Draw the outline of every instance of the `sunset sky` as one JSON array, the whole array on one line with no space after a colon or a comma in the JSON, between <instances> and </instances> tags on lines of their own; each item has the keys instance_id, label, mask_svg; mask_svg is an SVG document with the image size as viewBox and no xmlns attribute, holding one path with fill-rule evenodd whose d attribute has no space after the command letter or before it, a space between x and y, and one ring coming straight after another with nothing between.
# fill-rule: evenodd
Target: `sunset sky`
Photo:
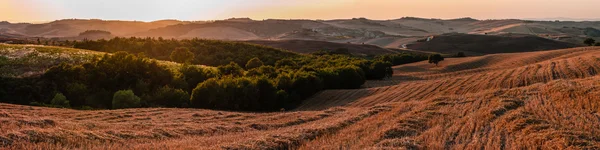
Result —
<instances>
[{"instance_id":1,"label":"sunset sky","mask_svg":"<svg viewBox=\"0 0 600 150\"><path fill-rule=\"evenodd\" d=\"M554 18L559 17L597 19L600 12L600 0L292 0L147 0L0 0L0 20L5 20L13 22L40 22L71 18L92 19L149 21L165 19L192 20L209 20L224 19L234 17L248 17L255 19L275 18L280 19L332 19L362 17L373 19L393 19L408 16L431 18L448 18L471 17L479 19L530 18Z\"/></svg>"}]
</instances>

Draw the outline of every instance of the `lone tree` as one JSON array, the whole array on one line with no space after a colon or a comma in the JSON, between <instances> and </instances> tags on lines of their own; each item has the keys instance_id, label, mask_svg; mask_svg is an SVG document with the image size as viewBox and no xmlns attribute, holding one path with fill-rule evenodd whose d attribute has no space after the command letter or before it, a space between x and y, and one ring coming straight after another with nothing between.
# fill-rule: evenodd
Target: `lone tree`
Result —
<instances>
[{"instance_id":1,"label":"lone tree","mask_svg":"<svg viewBox=\"0 0 600 150\"><path fill-rule=\"evenodd\" d=\"M251 59L246 63L246 65L245 66L247 70L254 69L252 68L257 68L261 66L263 66L264 63L259 59L260 58L255 57Z\"/></svg>"},{"instance_id":2,"label":"lone tree","mask_svg":"<svg viewBox=\"0 0 600 150\"><path fill-rule=\"evenodd\" d=\"M177 48L171 53L170 58L173 61L180 63L187 63L191 62L194 58L194 53L192 53L188 48L182 47L178 47L180 48Z\"/></svg>"},{"instance_id":3,"label":"lone tree","mask_svg":"<svg viewBox=\"0 0 600 150\"><path fill-rule=\"evenodd\" d=\"M591 38L586 38L588 39L584 40L584 44L585 44L589 46L593 46L594 45L596 41L595 40Z\"/></svg>"},{"instance_id":4,"label":"lone tree","mask_svg":"<svg viewBox=\"0 0 600 150\"><path fill-rule=\"evenodd\" d=\"M444 58L439 54L431 54L431 56L430 54L428 58L429 62L429 63L433 63L437 66L439 62L444 60Z\"/></svg>"}]
</instances>

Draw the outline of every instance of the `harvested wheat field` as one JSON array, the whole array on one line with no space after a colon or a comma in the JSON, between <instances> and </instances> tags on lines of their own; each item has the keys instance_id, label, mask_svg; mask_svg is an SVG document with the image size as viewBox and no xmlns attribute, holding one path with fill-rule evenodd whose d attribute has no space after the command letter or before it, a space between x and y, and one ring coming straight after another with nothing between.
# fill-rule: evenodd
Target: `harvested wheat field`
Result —
<instances>
[{"instance_id":1,"label":"harvested wheat field","mask_svg":"<svg viewBox=\"0 0 600 150\"><path fill-rule=\"evenodd\" d=\"M0 148L13 149L232 149L600 149L600 75L600 47L579 48L521 53L498 54L461 58L448 58L437 66L423 62L395 66L393 79L381 81L368 81L363 89L345 90L326 90L305 101L298 109L284 112L254 113L219 111L196 109L156 108L88 111L0 104Z\"/></svg>"}]
</instances>

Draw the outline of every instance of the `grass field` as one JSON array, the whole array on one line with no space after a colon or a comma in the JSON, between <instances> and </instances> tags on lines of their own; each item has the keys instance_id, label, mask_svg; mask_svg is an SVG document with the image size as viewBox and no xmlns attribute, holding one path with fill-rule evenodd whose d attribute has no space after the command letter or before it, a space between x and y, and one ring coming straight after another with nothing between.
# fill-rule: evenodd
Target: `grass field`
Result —
<instances>
[{"instance_id":1,"label":"grass field","mask_svg":"<svg viewBox=\"0 0 600 150\"><path fill-rule=\"evenodd\" d=\"M600 67L600 48L593 47L567 49L546 51L489 55L461 58L448 58L437 66L426 62L413 63L394 67L394 75L390 80L368 81L363 89L343 90L326 90L305 101L298 109L284 112L260 113L234 112L196 109L154 108L88 111L0 104L0 148L15 149L600 149L600 76L596 75Z\"/></svg>"},{"instance_id":2,"label":"grass field","mask_svg":"<svg viewBox=\"0 0 600 150\"><path fill-rule=\"evenodd\" d=\"M4 44L0 43L0 77L24 77L35 76L43 74L45 70L53 66L55 66L61 63L76 64L83 64L103 55L107 53L102 52L71 48L36 45L22 45ZM174 71L179 68L181 64L169 61L156 60L162 65L167 66ZM208 67L207 65L202 67Z\"/></svg>"}]
</instances>

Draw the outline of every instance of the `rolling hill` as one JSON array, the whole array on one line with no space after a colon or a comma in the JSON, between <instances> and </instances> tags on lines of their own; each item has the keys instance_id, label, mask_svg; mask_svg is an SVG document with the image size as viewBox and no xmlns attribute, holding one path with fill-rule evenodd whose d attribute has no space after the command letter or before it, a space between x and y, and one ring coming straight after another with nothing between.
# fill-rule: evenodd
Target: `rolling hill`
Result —
<instances>
[{"instance_id":1,"label":"rolling hill","mask_svg":"<svg viewBox=\"0 0 600 150\"><path fill-rule=\"evenodd\" d=\"M532 51L537 51L570 48L575 47L580 45L543 38L541 37L524 34L514 34L492 35L481 35L469 34L452 33L448 34L445 34L434 36L434 38L426 42L416 42L406 45L409 49L432 52L435 52L447 54L455 54L462 51L468 55L479 55L499 53L527 52Z\"/></svg>"},{"instance_id":2,"label":"rolling hill","mask_svg":"<svg viewBox=\"0 0 600 150\"><path fill-rule=\"evenodd\" d=\"M375 20L364 18L360 18L329 20L286 20L280 19L252 20L248 18L236 18L212 21L188 21L164 20L151 22L71 19L53 21L53 22L37 24L0 22L0 35L9 35L29 37L60 38L72 38L81 39L85 37L77 37L78 34L88 30L101 30L111 32L114 36L129 37L133 36L140 37L157 37L182 39L197 38L229 40L314 40L344 43L364 43L389 48L399 48L403 44L413 42L420 38L448 33L455 33L499 35L510 33L531 35L579 44L586 38L600 38L597 34L600 24L596 21L536 21L512 19L498 20L478 20L470 18L446 19L431 19L408 17L398 19L384 20Z\"/></svg>"},{"instance_id":3,"label":"rolling hill","mask_svg":"<svg viewBox=\"0 0 600 150\"><path fill-rule=\"evenodd\" d=\"M394 66L394 76L390 80L368 81L367 88L343 90L326 90L305 101L301 107L283 112L259 113L219 111L198 109L155 108L88 111L0 104L0 147L12 149L167 149L356 149L600 149L600 107L599 90L600 48L594 47L577 48L532 52L498 54L461 58L448 58L437 66L423 62Z\"/></svg>"},{"instance_id":4,"label":"rolling hill","mask_svg":"<svg viewBox=\"0 0 600 150\"><path fill-rule=\"evenodd\" d=\"M355 55L363 56L372 55L378 55L396 53L398 52L390 50L373 45L362 44L340 43L329 42L323 41L299 40L279 40L275 41L255 40L251 40L249 41L242 41L245 42L268 46L277 48L284 49L299 53L303 53L307 54L324 50L335 50L341 48L347 49L351 53Z\"/></svg>"}]
</instances>

